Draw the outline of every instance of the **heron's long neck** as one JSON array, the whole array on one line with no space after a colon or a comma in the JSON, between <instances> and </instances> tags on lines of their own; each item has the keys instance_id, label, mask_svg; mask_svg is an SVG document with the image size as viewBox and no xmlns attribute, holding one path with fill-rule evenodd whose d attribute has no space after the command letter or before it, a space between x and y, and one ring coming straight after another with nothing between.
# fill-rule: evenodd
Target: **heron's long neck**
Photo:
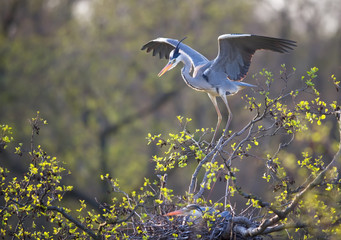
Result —
<instances>
[{"instance_id":1,"label":"heron's long neck","mask_svg":"<svg viewBox=\"0 0 341 240\"><path fill-rule=\"evenodd\" d=\"M187 55L183 54L181 59L184 64L184 66L181 71L182 76L187 85L192 88L199 91L206 89L208 87L205 85L209 84L201 77L192 77L190 74L192 63Z\"/></svg>"}]
</instances>

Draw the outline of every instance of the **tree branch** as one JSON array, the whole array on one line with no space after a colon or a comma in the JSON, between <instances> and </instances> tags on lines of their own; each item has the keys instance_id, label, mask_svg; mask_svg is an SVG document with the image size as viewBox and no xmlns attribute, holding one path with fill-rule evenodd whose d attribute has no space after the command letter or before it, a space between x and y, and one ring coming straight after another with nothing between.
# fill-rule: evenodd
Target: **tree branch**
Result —
<instances>
[{"instance_id":1,"label":"tree branch","mask_svg":"<svg viewBox=\"0 0 341 240\"><path fill-rule=\"evenodd\" d=\"M325 169L320 172L303 190L296 194L292 201L287 207L287 208L282 211L277 211L275 216L269 219L264 220L257 228L249 228L242 232L244 237L250 237L262 234L266 232L270 231L270 229L277 229L274 227L269 227L276 224L282 219L286 218L290 212L292 212L304 195L312 189L317 186L321 183L328 170L330 170L336 163L341 157L341 120L340 116L341 112L340 110L335 112L338 121L340 138L339 141L339 147L338 151L334 156L331 162L327 165Z\"/></svg>"},{"instance_id":2,"label":"tree branch","mask_svg":"<svg viewBox=\"0 0 341 240\"><path fill-rule=\"evenodd\" d=\"M189 193L194 193L195 189L194 188L196 180L196 178L203 165L208 162L211 157L212 157L211 161L212 163L216 161L216 158L218 154L218 152L222 151L224 147L236 137L242 135L246 130L250 128L250 132L251 132L252 126L257 122L261 120L265 115L265 110L264 112L260 117L258 113L257 114L257 115L242 129L238 132L233 133L227 140L224 135L220 137L217 144L205 157L198 165L194 172L192 176L190 185L189 189ZM203 179L200 185L201 186L198 192L194 197L194 199L196 199L200 197L203 193L205 189L205 186L209 172L210 171L206 171ZM229 160L231 160L233 155L239 147L236 148L236 149L230 157Z\"/></svg>"},{"instance_id":3,"label":"tree branch","mask_svg":"<svg viewBox=\"0 0 341 240\"><path fill-rule=\"evenodd\" d=\"M291 228L304 228L308 227L308 225L303 223L296 223L292 224L282 224L271 227L266 228L262 233L263 234L268 234L274 232L276 232ZM249 236L249 233L256 228L251 227L247 228L241 225L236 225L234 228L235 233L238 233L242 235L243 236Z\"/></svg>"},{"instance_id":4,"label":"tree branch","mask_svg":"<svg viewBox=\"0 0 341 240\"><path fill-rule=\"evenodd\" d=\"M55 206L47 206L47 210L50 211L55 211L60 213L67 219L71 222L75 224L77 227L85 232L94 239L98 240L102 239L93 232L89 229L84 226L77 220L67 213L65 212L64 208Z\"/></svg>"}]
</instances>

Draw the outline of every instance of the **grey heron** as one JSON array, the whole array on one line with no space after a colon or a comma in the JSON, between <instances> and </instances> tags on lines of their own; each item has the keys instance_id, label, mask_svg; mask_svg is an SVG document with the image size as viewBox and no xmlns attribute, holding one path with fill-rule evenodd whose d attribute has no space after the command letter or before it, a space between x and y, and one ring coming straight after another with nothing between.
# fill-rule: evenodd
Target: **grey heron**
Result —
<instances>
[{"instance_id":1,"label":"grey heron","mask_svg":"<svg viewBox=\"0 0 341 240\"><path fill-rule=\"evenodd\" d=\"M232 216L230 212L229 211L225 211L221 212L211 207L202 207L196 204L190 204L185 207L181 209L167 213L163 216L184 216L184 222L192 222L195 224L201 223L203 221L203 217L206 213L220 217L227 218L225 219L230 219Z\"/></svg>"},{"instance_id":2,"label":"grey heron","mask_svg":"<svg viewBox=\"0 0 341 240\"><path fill-rule=\"evenodd\" d=\"M157 38L146 43L141 50L152 51L154 57L157 53L160 58L170 59L166 66L162 69L158 75L160 77L166 72L174 68L179 62L183 62L184 66L181 71L183 79L187 85L195 90L207 93L213 104L218 115L218 119L213 137L211 143L212 144L214 140L222 119L222 116L217 103L216 97L221 97L226 106L228 113L228 118L224 133L225 136L232 119L232 114L227 100L227 96L236 94L240 90L245 87L257 87L254 85L242 82L245 77L249 69L251 63L251 59L256 50L264 49L282 53L286 53L291 50L296 46L296 42L291 40L262 36L247 34L225 34L218 37L218 54L216 58L210 61L204 56L182 42L185 38L180 41L169 38Z\"/></svg>"}]
</instances>

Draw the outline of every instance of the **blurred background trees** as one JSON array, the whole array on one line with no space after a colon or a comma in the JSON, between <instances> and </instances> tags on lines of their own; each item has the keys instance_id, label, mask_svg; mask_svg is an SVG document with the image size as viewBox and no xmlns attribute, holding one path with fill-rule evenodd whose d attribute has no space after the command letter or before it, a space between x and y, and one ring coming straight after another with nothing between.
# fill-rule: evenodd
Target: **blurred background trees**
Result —
<instances>
[{"instance_id":1,"label":"blurred background trees","mask_svg":"<svg viewBox=\"0 0 341 240\"><path fill-rule=\"evenodd\" d=\"M93 1L83 0L58 1L54 0L6 0L1 3L0 16L1 23L0 44L0 123L12 124L15 140L23 142L23 149L29 149L27 123L37 110L49 121L49 127L39 139L47 151L52 153L67 165L73 175L64 178L74 186L73 194L91 202L96 198L106 199L106 186L102 186L99 175L107 173L120 180L121 186L127 191L136 189L146 176L151 176L154 168L150 158L160 150L149 146L145 138L148 133L164 133L179 129L177 115L193 118L192 127L215 127L216 115L213 107L205 94L194 92L183 83L178 69L170 72L160 79L156 76L165 63L149 56L140 50L141 46L148 41L160 36L176 38L188 37L184 42L210 58L215 58L217 50L217 36L226 33L248 33L292 39L298 41L298 48L290 54L257 53L245 82L256 84L251 76L264 67L274 72L279 71L280 64L285 63L288 68L296 66L298 77L311 67L316 66L320 69L317 87L325 100L340 100L340 94L330 80L331 73L340 78L341 70L341 3L333 0L322 1L308 0L275 1L271 0L253 1L211 1L99 0ZM238 129L240 125L250 120L250 113L244 110L245 103L239 98L245 94L253 95L251 88L230 99L230 105L235 117L232 123L232 129ZM264 162L256 160L252 163L240 161L241 174L247 176L241 184L253 189L258 189L260 185L254 178L264 166ZM190 178L185 171L174 171L169 173L169 187L176 189L180 195L185 192ZM23 164L20 158L9 157L5 152L13 149L0 152L0 162L13 173L21 173ZM331 136L333 127L328 125ZM322 154L328 154L328 150L322 150ZM322 136L328 141L328 135Z\"/></svg>"}]
</instances>

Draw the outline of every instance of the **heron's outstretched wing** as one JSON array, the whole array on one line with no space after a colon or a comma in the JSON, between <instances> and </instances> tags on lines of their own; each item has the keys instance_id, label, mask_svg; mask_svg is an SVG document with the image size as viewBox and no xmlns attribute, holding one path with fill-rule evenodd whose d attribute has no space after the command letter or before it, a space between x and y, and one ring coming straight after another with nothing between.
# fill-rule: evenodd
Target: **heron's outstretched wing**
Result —
<instances>
[{"instance_id":1,"label":"heron's outstretched wing","mask_svg":"<svg viewBox=\"0 0 341 240\"><path fill-rule=\"evenodd\" d=\"M152 52L153 56L154 56L158 54L161 60L163 58L169 59L170 52L176 47L179 42L178 40L169 38L158 38L153 40L152 40L145 44L141 49L142 50L147 50L147 52L154 51ZM179 48L183 53L189 56L191 60L194 67L207 63L207 58L190 47L183 43L181 43Z\"/></svg>"},{"instance_id":2,"label":"heron's outstretched wing","mask_svg":"<svg viewBox=\"0 0 341 240\"><path fill-rule=\"evenodd\" d=\"M260 36L248 34L226 34L218 37L218 46L219 48L217 57L213 60L211 67L206 71L216 71L225 72L230 80L242 80L246 75L249 69L252 57L256 50L263 49L270 50L281 53L285 53L292 49L296 46L295 41L283 39Z\"/></svg>"}]
</instances>

